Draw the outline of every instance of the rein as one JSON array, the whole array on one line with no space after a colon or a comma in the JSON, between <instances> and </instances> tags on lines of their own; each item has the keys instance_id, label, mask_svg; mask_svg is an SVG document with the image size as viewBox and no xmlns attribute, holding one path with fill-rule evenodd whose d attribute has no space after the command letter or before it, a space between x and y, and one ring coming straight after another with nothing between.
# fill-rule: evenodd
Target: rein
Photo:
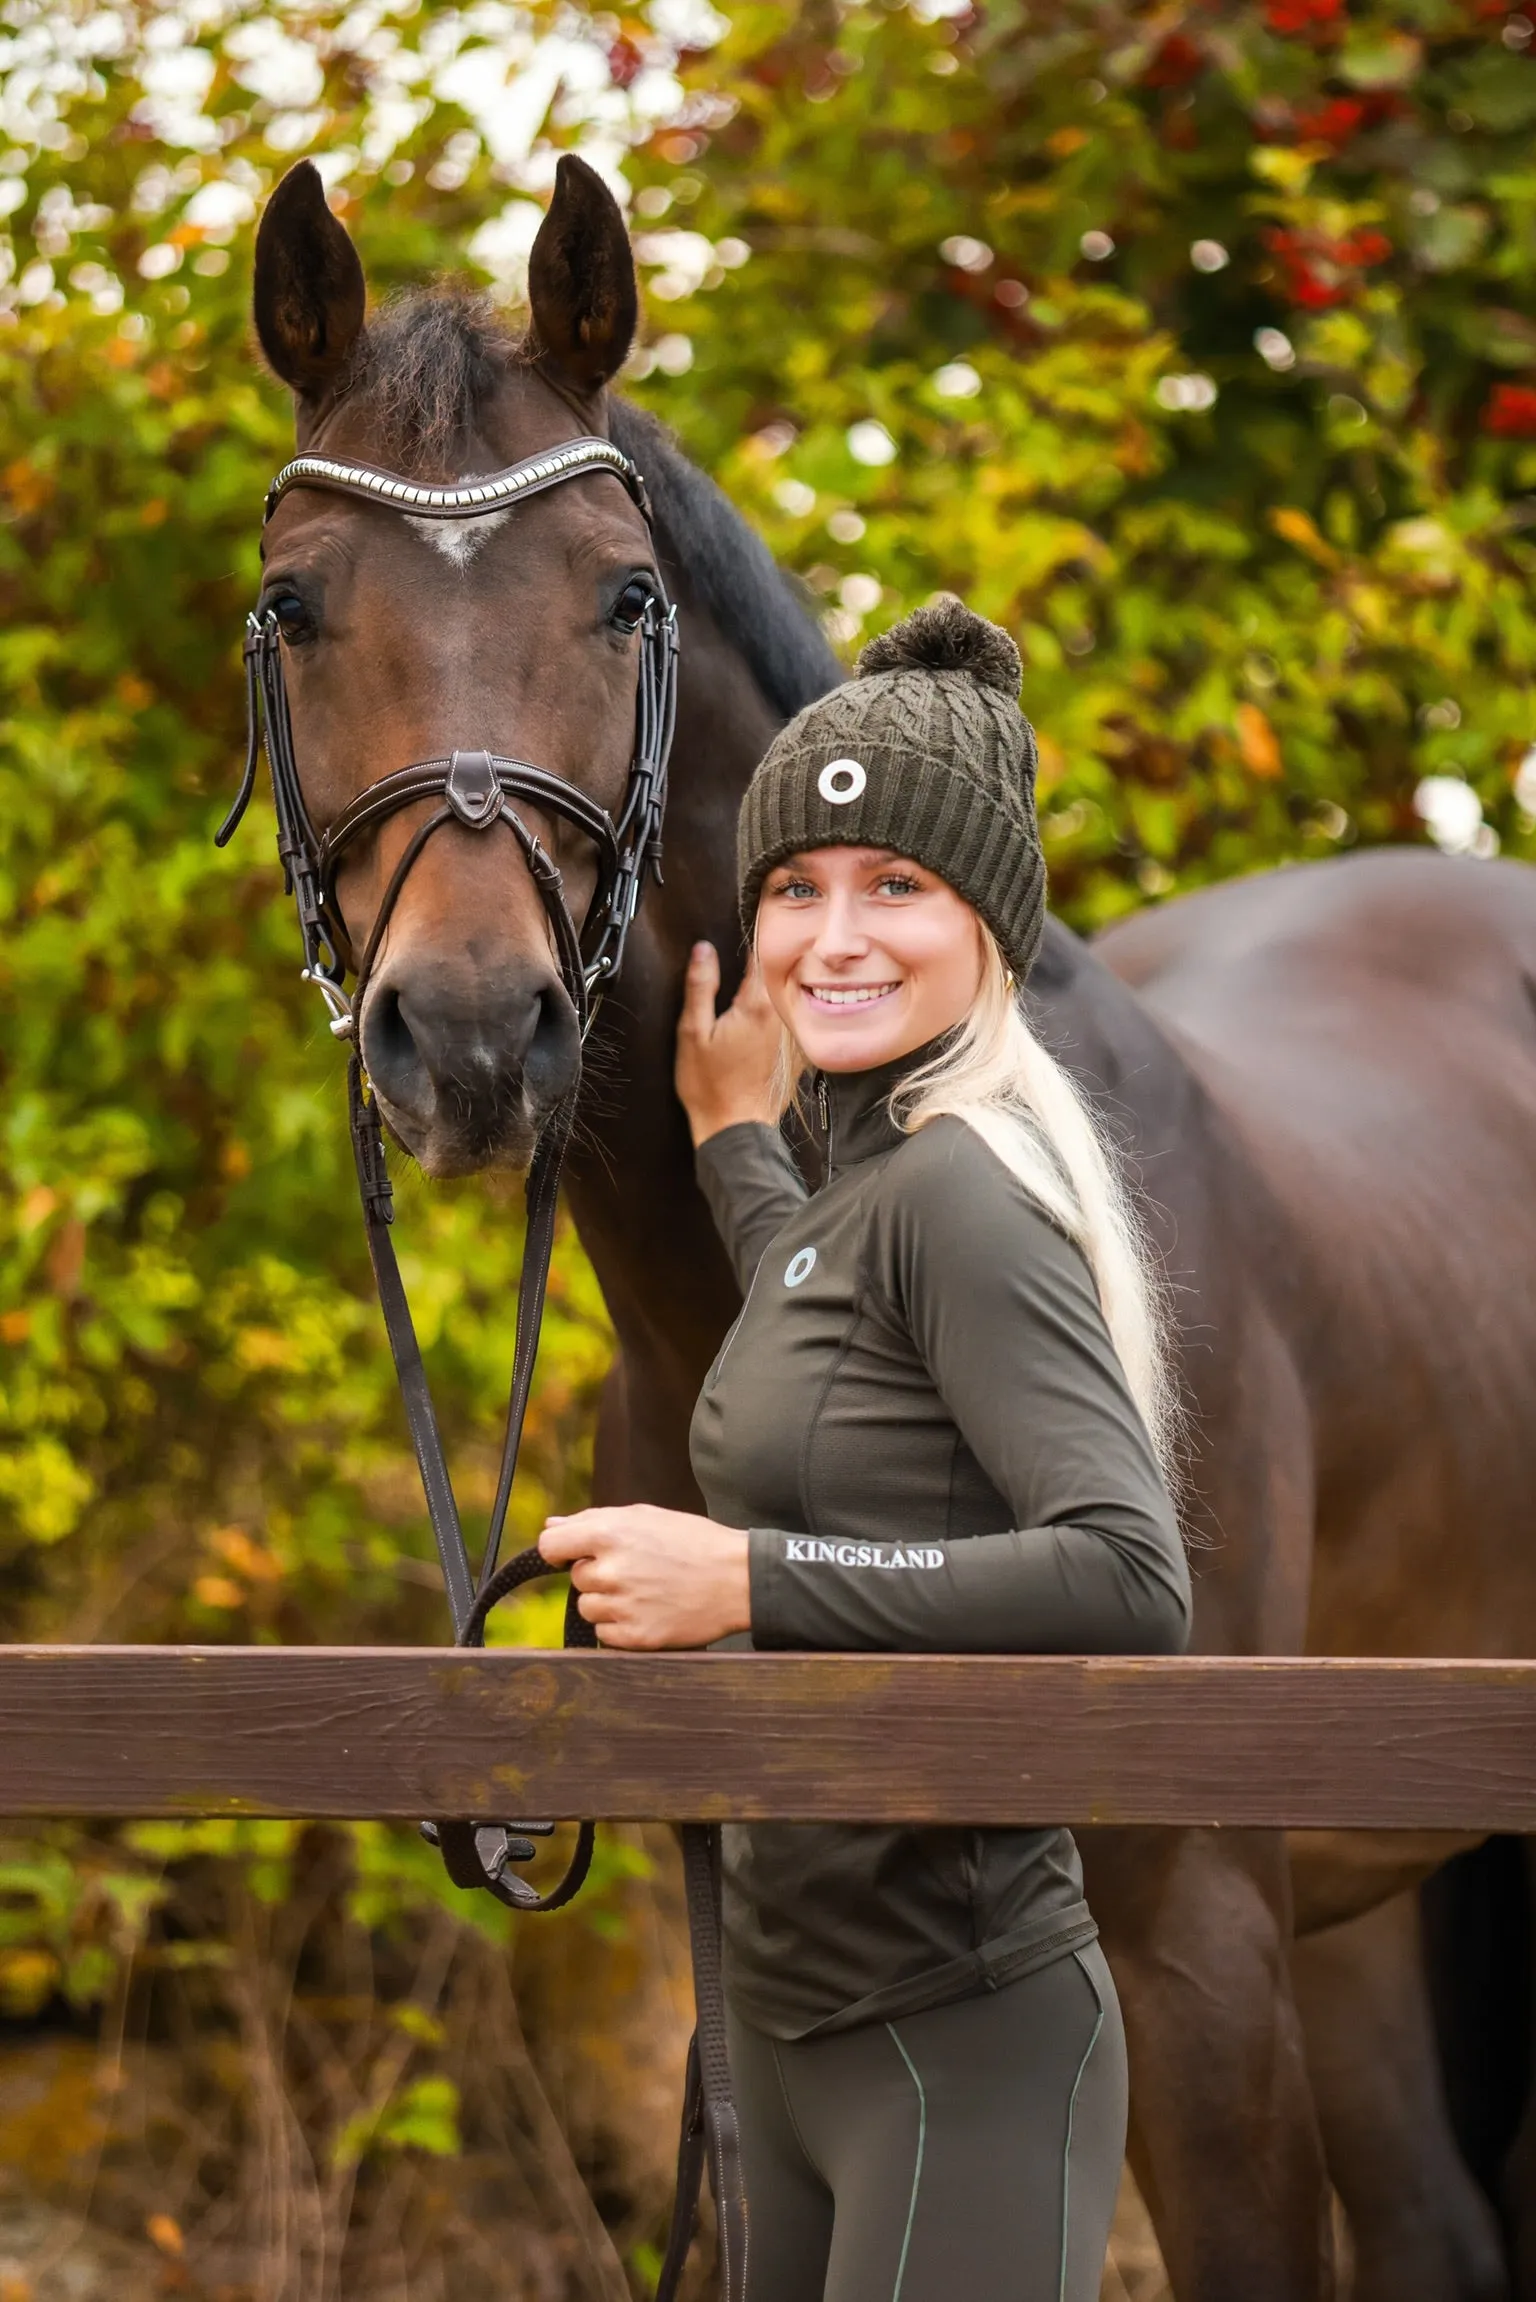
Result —
<instances>
[{"instance_id":1,"label":"rein","mask_svg":"<svg viewBox=\"0 0 1536 2302\"><path fill-rule=\"evenodd\" d=\"M240 787L215 843L227 845L248 809L264 742L272 785L285 889L295 901L304 955L302 975L324 998L332 1034L351 1043L347 1071L349 1126L369 1254L459 1647L482 1647L487 1616L504 1597L550 1570L535 1547L497 1567L531 1388L576 1090L555 1106L540 1131L526 1181L527 1219L509 1400L496 1492L478 1572L472 1567L394 1242L392 1193L378 1108L366 1076L361 1041L363 1003L385 933L410 873L432 836L451 822L477 833L510 830L547 913L560 975L585 1041L604 991L617 977L647 875L661 882L663 820L676 707L677 613L658 589L641 617L635 737L625 794L616 818L564 777L516 757L465 749L403 767L367 787L322 835L313 828L298 776L276 610L246 616L247 747ZM718 1832L690 1824L682 1832L698 2020L690 2046L673 2220L656 2302L673 2302L689 2247L706 2148L717 2206L724 2302L742 2302L747 2225L726 2056L720 1950ZM586 436L478 481L435 487L322 455L299 455L279 472L266 497L265 520L292 488L320 488L417 517L459 519L499 512L578 476L616 477L651 525L645 481L632 460L611 441ZM456 1886L483 1888L518 1912L558 1910L579 1891L593 1858L594 1824L582 1821L565 1875L544 1894L517 1875L555 1823L455 1818L421 1824ZM361 955L355 959L335 895L337 866L347 850L407 806L438 802L412 834L386 888ZM522 800L570 822L597 851L598 876L583 923L573 921L558 865L516 809ZM565 1613L566 1647L598 1644L571 1589Z\"/></svg>"}]
</instances>

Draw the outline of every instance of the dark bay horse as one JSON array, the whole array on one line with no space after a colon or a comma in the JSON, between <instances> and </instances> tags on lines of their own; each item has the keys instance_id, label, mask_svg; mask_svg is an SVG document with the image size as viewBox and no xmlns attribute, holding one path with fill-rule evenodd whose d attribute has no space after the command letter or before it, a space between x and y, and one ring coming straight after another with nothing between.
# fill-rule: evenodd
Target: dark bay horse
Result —
<instances>
[{"instance_id":1,"label":"dark bay horse","mask_svg":"<svg viewBox=\"0 0 1536 2302\"><path fill-rule=\"evenodd\" d=\"M1033 988L1043 1033L1101 1099L1136 1162L1177 1296L1180 1353L1196 1439L1190 1478L1199 1644L1205 1651L1529 1654L1536 1629L1524 1423L1536 1342L1536 1213L1525 1185L1536 1128L1536 880L1517 869L1397 852L1265 875L1160 907L1087 947L1053 921ZM684 956L703 935L735 966L732 830L740 791L774 728L841 674L758 542L652 421L608 392L636 327L635 274L620 212L593 173L567 158L531 260L529 329L514 341L476 301L428 292L367 321L362 268L311 167L295 168L271 198L257 239L256 324L269 363L295 393L299 444L433 481L487 473L584 432L613 436L644 468L657 512L654 546L685 635L663 887L647 893L620 985L594 1029L568 1195L621 1343L599 1430L598 1493L697 1508L685 1447L691 1404L737 1296L692 1175L686 1127L669 1085ZM1496 2302L1504 2277L1451 2144L1429 2057L1416 1943L1392 1915L1452 1843L1190 1832L1086 1834L1090 1892L1124 1998L1134 2077L1133 2155L1180 2302L1319 2302L1333 2291L1328 2171L1356 2217L1362 2302ZM618 485L595 477L456 532L327 495L287 497L267 530L264 598L282 622L298 761L320 830L369 781L425 753L481 746L539 762L612 804L632 739L633 649L619 609L652 568L652 538ZM389 1126L430 1176L518 1163L580 1056L542 910L516 852L450 826L424 851L394 914L362 1015L362 1047ZM408 809L352 853L338 895L357 947L414 826ZM579 917L592 865L568 827L527 812L560 861ZM1294 1916L1325 1949L1297 1984L1317 2029L1311 2068L1289 1962ZM1383 2039L1414 2066L1376 2078ZM1406 2244L1395 2200L1421 2201Z\"/></svg>"}]
</instances>

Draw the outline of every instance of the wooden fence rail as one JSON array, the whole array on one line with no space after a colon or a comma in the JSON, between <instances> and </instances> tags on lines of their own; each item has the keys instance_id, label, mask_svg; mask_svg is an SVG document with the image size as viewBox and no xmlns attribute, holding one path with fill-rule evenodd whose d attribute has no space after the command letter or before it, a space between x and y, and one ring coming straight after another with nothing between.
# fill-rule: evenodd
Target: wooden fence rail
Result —
<instances>
[{"instance_id":1,"label":"wooden fence rail","mask_svg":"<svg viewBox=\"0 0 1536 2302\"><path fill-rule=\"evenodd\" d=\"M16 1816L560 1817L1109 1824L1154 1823L1536 1831L1536 1662L1212 1658L1154 1659L567 1654L513 1650L58 1647L0 1648L0 1813Z\"/></svg>"}]
</instances>

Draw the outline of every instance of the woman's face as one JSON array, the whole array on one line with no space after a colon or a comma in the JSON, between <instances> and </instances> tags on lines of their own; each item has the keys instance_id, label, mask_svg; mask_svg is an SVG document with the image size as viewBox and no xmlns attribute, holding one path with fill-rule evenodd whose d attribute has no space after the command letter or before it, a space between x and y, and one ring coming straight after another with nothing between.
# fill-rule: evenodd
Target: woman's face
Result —
<instances>
[{"instance_id":1,"label":"woman's face","mask_svg":"<svg viewBox=\"0 0 1536 2302\"><path fill-rule=\"evenodd\" d=\"M866 1070L909 1053L963 1019L977 998L983 975L983 943L977 914L944 880L913 862L884 849L831 846L795 855L772 870L764 881L756 922L756 951L767 996L811 1064L830 1073Z\"/></svg>"}]
</instances>

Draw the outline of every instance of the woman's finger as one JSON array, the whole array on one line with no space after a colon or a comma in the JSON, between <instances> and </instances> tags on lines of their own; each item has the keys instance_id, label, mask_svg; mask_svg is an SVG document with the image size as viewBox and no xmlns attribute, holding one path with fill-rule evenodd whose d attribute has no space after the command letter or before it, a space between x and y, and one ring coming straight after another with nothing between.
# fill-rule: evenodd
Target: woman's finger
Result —
<instances>
[{"instance_id":1,"label":"woman's finger","mask_svg":"<svg viewBox=\"0 0 1536 2302\"><path fill-rule=\"evenodd\" d=\"M606 1515L599 1511L588 1511L572 1515L559 1521L547 1521L537 1545L543 1559L550 1565L567 1565L577 1559L593 1556L607 1538L608 1530L602 1522Z\"/></svg>"},{"instance_id":2,"label":"woman's finger","mask_svg":"<svg viewBox=\"0 0 1536 2302\"><path fill-rule=\"evenodd\" d=\"M702 941L693 946L686 973L680 1031L705 1042L712 1035L716 1022L715 1006L720 984L720 966L718 954L712 944Z\"/></svg>"},{"instance_id":3,"label":"woman's finger","mask_svg":"<svg viewBox=\"0 0 1536 2302\"><path fill-rule=\"evenodd\" d=\"M621 1586L621 1580L611 1561L604 1556L585 1556L572 1561L570 1571L571 1581L578 1591L612 1593Z\"/></svg>"},{"instance_id":4,"label":"woman's finger","mask_svg":"<svg viewBox=\"0 0 1536 2302\"><path fill-rule=\"evenodd\" d=\"M766 1018L772 1011L755 951L750 953L745 972L732 1005L733 1010L754 1021Z\"/></svg>"},{"instance_id":5,"label":"woman's finger","mask_svg":"<svg viewBox=\"0 0 1536 2302\"><path fill-rule=\"evenodd\" d=\"M600 1643L606 1649L633 1651L649 1651L649 1643L626 1621L616 1616L600 1625L598 1632Z\"/></svg>"},{"instance_id":6,"label":"woman's finger","mask_svg":"<svg viewBox=\"0 0 1536 2302\"><path fill-rule=\"evenodd\" d=\"M622 1614L622 1606L611 1594L587 1593L577 1600L578 1611L582 1618L601 1630L611 1631Z\"/></svg>"}]
</instances>

